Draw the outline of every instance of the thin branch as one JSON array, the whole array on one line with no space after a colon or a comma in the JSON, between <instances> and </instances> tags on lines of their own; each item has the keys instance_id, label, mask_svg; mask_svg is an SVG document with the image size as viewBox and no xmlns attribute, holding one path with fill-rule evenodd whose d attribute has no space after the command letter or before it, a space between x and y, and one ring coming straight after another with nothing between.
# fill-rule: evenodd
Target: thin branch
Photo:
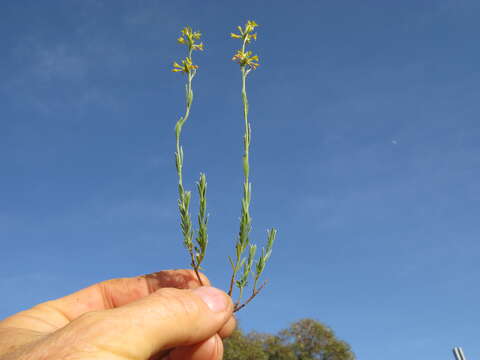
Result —
<instances>
[{"instance_id":1,"label":"thin branch","mask_svg":"<svg viewBox=\"0 0 480 360\"><path fill-rule=\"evenodd\" d=\"M230 283L228 294L230 296L232 296L234 283L236 273L234 272L233 272Z\"/></svg>"},{"instance_id":2,"label":"thin branch","mask_svg":"<svg viewBox=\"0 0 480 360\"><path fill-rule=\"evenodd\" d=\"M266 284L267 284L268 280L266 280L259 288L253 291L251 296L242 304L237 303L234 305L234 309L233 311L234 313L237 312L247 305L253 298L260 293Z\"/></svg>"},{"instance_id":3,"label":"thin branch","mask_svg":"<svg viewBox=\"0 0 480 360\"><path fill-rule=\"evenodd\" d=\"M200 275L198 271L198 267L196 263L195 262L193 253L190 253L192 261L191 265L194 270L198 280L200 284L200 286L204 286L204 285L201 279Z\"/></svg>"},{"instance_id":4,"label":"thin branch","mask_svg":"<svg viewBox=\"0 0 480 360\"><path fill-rule=\"evenodd\" d=\"M195 266L194 270L196 274L198 280L200 284L200 286L204 286L203 282L202 281L199 273L197 268Z\"/></svg>"}]
</instances>

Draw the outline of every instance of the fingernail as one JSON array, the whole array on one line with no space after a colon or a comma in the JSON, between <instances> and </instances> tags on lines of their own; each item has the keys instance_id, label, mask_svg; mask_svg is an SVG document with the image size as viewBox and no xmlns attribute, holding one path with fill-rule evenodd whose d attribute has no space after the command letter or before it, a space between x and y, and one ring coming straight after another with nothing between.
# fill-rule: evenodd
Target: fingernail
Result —
<instances>
[{"instance_id":1,"label":"fingernail","mask_svg":"<svg viewBox=\"0 0 480 360\"><path fill-rule=\"evenodd\" d=\"M203 286L195 289L192 291L202 298L203 301L207 304L211 311L216 312L221 312L226 310L227 306L227 298L223 292L215 288L207 286Z\"/></svg>"}]
</instances>

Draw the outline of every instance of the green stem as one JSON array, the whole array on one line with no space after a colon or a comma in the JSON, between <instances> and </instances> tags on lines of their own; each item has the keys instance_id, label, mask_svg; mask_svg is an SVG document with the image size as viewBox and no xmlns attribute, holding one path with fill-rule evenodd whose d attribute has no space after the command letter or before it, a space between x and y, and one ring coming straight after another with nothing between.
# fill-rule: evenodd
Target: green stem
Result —
<instances>
[{"instance_id":1,"label":"green stem","mask_svg":"<svg viewBox=\"0 0 480 360\"><path fill-rule=\"evenodd\" d=\"M183 185L183 176L182 172L183 168L183 150L180 144L180 140L182 128L189 116L191 107L193 101L192 80L195 75L194 71L188 73L186 88L186 110L184 116L179 119L175 126L176 142L176 164L178 180L179 203L182 229L184 237L184 244L190 255L192 263L191 264L196 274L198 280L201 285L203 284L198 271L200 265L195 260L193 245L192 241L193 235L193 227L189 210L190 193L185 191ZM192 50L191 45L189 48L188 56L191 60Z\"/></svg>"},{"instance_id":2,"label":"green stem","mask_svg":"<svg viewBox=\"0 0 480 360\"><path fill-rule=\"evenodd\" d=\"M243 192L241 218L239 237L236 247L236 260L232 275L228 294L231 296L233 292L233 287L244 250L246 249L249 243L249 234L251 226L251 220L249 212L251 193L251 185L249 182L249 151L251 136L251 129L250 124L248 121L248 99L246 91L246 78L248 73L245 65L241 65L242 83L242 97L245 129L244 140L243 170L244 176ZM246 38L243 42L242 51L245 52Z\"/></svg>"},{"instance_id":3,"label":"green stem","mask_svg":"<svg viewBox=\"0 0 480 360\"><path fill-rule=\"evenodd\" d=\"M234 309L233 311L234 313L239 311L240 310L244 307L251 301L262 291L264 287L267 283L267 281L265 281L258 289L254 290L253 291L251 295L244 303L240 305L239 302L234 305Z\"/></svg>"}]
</instances>

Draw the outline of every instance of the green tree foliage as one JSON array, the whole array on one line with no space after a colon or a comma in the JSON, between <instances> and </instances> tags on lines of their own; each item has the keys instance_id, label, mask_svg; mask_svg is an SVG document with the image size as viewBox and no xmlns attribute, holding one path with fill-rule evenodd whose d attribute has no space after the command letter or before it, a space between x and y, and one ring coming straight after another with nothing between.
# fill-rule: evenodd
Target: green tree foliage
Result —
<instances>
[{"instance_id":1,"label":"green tree foliage","mask_svg":"<svg viewBox=\"0 0 480 360\"><path fill-rule=\"evenodd\" d=\"M248 334L243 334L241 330L236 330L232 337L225 341L225 360L251 360L255 359L264 360L354 360L355 357L349 345L336 337L332 329L312 319L303 319L294 323L288 328L279 332L277 335L263 334L252 332Z\"/></svg>"},{"instance_id":2,"label":"green tree foliage","mask_svg":"<svg viewBox=\"0 0 480 360\"><path fill-rule=\"evenodd\" d=\"M288 345L292 350L296 359L301 360L354 360L354 355L349 345L345 342L336 338L333 330L317 321L310 319L302 319L280 333L280 338L282 343Z\"/></svg>"},{"instance_id":3,"label":"green tree foliage","mask_svg":"<svg viewBox=\"0 0 480 360\"><path fill-rule=\"evenodd\" d=\"M237 329L228 339L224 341L224 360L267 360L269 359L268 355L264 352L263 344L260 338L256 338L249 335L244 335L240 329Z\"/></svg>"}]
</instances>

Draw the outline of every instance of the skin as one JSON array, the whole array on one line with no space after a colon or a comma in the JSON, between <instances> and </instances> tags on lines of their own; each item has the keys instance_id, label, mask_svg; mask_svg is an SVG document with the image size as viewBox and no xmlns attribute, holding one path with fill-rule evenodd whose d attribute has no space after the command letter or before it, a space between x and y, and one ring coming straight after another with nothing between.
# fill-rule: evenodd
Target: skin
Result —
<instances>
[{"instance_id":1,"label":"skin","mask_svg":"<svg viewBox=\"0 0 480 360\"><path fill-rule=\"evenodd\" d=\"M111 360L179 360L212 360L223 359L223 344L221 339L231 335L236 325L235 320L232 314L233 305L230 297L222 291L211 287L208 278L201 276L204 287L200 287L194 271L189 270L169 270L137 277L113 279L96 284L64 297L39 304L30 309L18 313L0 322L0 360L90 360L94 359Z\"/></svg>"}]
</instances>

